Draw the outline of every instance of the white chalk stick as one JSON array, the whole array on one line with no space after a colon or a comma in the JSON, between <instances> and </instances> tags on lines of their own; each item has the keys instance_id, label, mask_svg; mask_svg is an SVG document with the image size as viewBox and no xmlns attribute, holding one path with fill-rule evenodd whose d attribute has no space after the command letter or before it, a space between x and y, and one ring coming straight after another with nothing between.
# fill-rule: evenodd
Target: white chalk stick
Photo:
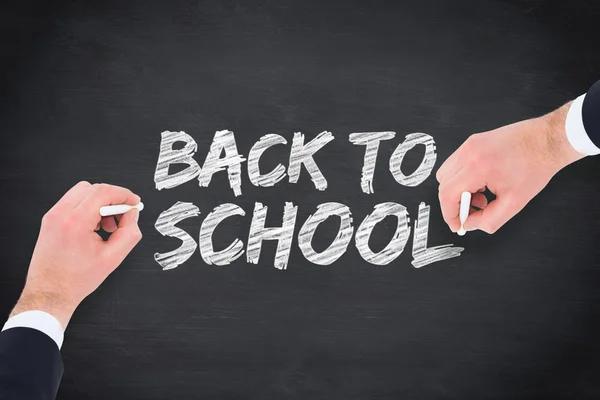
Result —
<instances>
[{"instance_id":1,"label":"white chalk stick","mask_svg":"<svg viewBox=\"0 0 600 400\"><path fill-rule=\"evenodd\" d=\"M459 216L461 224L461 228L456 232L461 236L465 235L466 231L464 228L464 224L467 219L468 218L471 204L471 192L463 192L461 196L460 209Z\"/></svg>"},{"instance_id":2,"label":"white chalk stick","mask_svg":"<svg viewBox=\"0 0 600 400\"><path fill-rule=\"evenodd\" d=\"M118 205L104 206L100 208L100 216L111 216L123 214L131 210L132 209L136 208L140 211L143 211L144 205L141 201L138 205L134 206L124 204Z\"/></svg>"}]
</instances>

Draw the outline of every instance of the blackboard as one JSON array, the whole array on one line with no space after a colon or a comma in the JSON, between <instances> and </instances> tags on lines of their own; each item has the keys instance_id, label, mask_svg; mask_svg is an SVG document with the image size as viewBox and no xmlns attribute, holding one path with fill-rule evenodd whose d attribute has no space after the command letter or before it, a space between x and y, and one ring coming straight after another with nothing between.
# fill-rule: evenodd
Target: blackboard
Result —
<instances>
[{"instance_id":1,"label":"blackboard","mask_svg":"<svg viewBox=\"0 0 600 400\"><path fill-rule=\"evenodd\" d=\"M600 246L599 160L587 158L563 171L519 215L493 236L477 231L460 238L450 232L441 217L434 174L414 188L398 184L388 169L389 158L408 134L422 132L434 138L438 158L434 170L471 134L545 113L580 95L597 79L600 69L597 28L600 8L594 1L382 1L255 0L249 1L108 1L16 2L2 10L0 197L0 314L7 316L22 287L42 215L79 179L125 186L140 194L146 206L139 221L145 237L118 270L77 311L67 331L62 353L66 369L58 399L144 399L189 398L283 399L591 398L600 395ZM421 202L430 206L429 246L448 244L464 248L460 256L416 268L411 263L412 233L402 254L386 266L365 262L351 239L345 254L329 266L310 263L298 248L298 232L308 217L324 202L344 203L352 212L354 231L378 203L393 202L405 206L413 226ZM287 168L294 133L301 132L307 142L326 130L336 137L313 157L328 183L327 190L318 190L303 166L297 184L286 178L272 187L257 187L249 181L246 161L241 164L242 195L234 196L225 171L216 172L207 188L192 180L171 189L156 190L154 179L162 131L185 131L197 144L196 161L202 166L216 131L234 131L237 149L245 157L262 135L280 134L288 143L266 150L260 164L266 172L280 163ZM160 214L179 201L193 203L201 214L177 225L197 240L202 222L216 206L236 203L246 214L226 219L213 234L214 249L224 249L236 237L246 244L255 202L268 206L267 226L281 225L285 201L299 207L287 269L274 268L276 241L264 242L258 264L247 263L245 254L227 266L207 265L198 251L176 268L164 271L153 256L175 249L181 241L161 235L154 226ZM351 133L393 131L396 136L380 144L371 195L360 190L365 147L350 143ZM369 244L380 251L392 237L396 221L389 217L375 227ZM317 229L313 243L320 252L334 239L340 219L330 218ZM423 159L423 145L406 154L406 174Z\"/></svg>"}]
</instances>

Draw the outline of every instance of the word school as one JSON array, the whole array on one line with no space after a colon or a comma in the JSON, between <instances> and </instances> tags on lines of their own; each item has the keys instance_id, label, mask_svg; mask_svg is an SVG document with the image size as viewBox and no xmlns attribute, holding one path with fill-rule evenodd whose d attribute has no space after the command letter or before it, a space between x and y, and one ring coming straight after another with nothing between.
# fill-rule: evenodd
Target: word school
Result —
<instances>
[{"instance_id":1,"label":"word school","mask_svg":"<svg viewBox=\"0 0 600 400\"><path fill-rule=\"evenodd\" d=\"M238 151L233 131L224 130L216 132L202 168L193 158L198 146L194 139L184 132L162 131L158 160L154 176L155 185L158 190L173 188L196 178L200 186L208 187L215 172L226 170L230 185L235 196L242 196L241 165L246 160ZM200 209L191 203L177 202L172 207L160 214L155 224L156 230L163 236L176 238L182 241L181 246L173 251L155 254L155 259L164 270L176 268L189 259L199 246L202 258L208 265L228 265L243 254L244 243L237 238L224 250L215 251L212 242L212 235L216 227L226 218L246 215L241 207L231 203L222 204L209 213L201 225L198 244L188 233L175 225L185 219L200 216ZM344 254L354 233L350 208L342 203L327 202L318 206L316 212L308 217L298 233L298 245L306 260L318 265L330 265ZM372 213L366 216L356 231L355 244L364 261L376 265L387 265L397 258L403 251L411 232L410 221L406 208L399 203L385 202L376 205ZM287 268L296 221L298 207L289 201L285 203L281 227L265 227L268 208L257 201L254 208L246 249L246 262L258 264L263 240L278 240L274 263L275 267L282 270ZM406 135L404 142L397 146L389 160L389 168L396 181L403 186L416 187L430 176L436 162L435 143L432 137L422 132ZM290 183L297 183L303 164L318 191L327 190L327 181L312 156L334 138L333 133L324 131L306 144L302 133L294 133L287 171ZM435 262L459 256L464 249L450 244L427 248L430 207L421 202L414 228L412 256L412 264L416 269ZM286 177L286 168L280 164L264 175L259 169L260 156L270 147L287 144L286 139L276 134L269 134L260 138L251 148L247 162L248 176L251 183L259 188L273 186ZM394 139L395 131L353 133L348 137L352 144L366 146L360 186L364 193L373 194L373 178L380 141ZM379 252L373 252L368 245L373 228L389 215L397 218L396 231L387 246ZM320 252L314 250L311 243L317 227L330 217L339 217L338 233L328 248ZM419 166L412 174L406 175L400 170L405 154L417 145L425 145L425 153ZM184 164L187 168L169 175L171 164ZM183 142L183 147L174 150L174 143Z\"/></svg>"}]
</instances>

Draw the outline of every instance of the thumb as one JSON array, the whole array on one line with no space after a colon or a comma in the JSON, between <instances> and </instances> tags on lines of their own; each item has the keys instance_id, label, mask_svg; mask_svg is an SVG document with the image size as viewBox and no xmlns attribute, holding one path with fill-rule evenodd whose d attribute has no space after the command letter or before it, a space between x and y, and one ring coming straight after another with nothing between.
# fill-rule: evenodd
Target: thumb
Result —
<instances>
[{"instance_id":1,"label":"thumb","mask_svg":"<svg viewBox=\"0 0 600 400\"><path fill-rule=\"evenodd\" d=\"M493 234L509 220L515 215L518 210L513 212L511 205L510 197L506 194L505 196L496 198L495 200L491 202L483 209L471 213L465 222L464 227L466 231L478 229L486 232L489 234Z\"/></svg>"},{"instance_id":2,"label":"thumb","mask_svg":"<svg viewBox=\"0 0 600 400\"><path fill-rule=\"evenodd\" d=\"M123 215L120 220L117 228L110 236L106 244L106 256L109 260L109 264L113 271L121 263L142 238L142 234L138 225L139 211L136 209L132 209Z\"/></svg>"}]
</instances>

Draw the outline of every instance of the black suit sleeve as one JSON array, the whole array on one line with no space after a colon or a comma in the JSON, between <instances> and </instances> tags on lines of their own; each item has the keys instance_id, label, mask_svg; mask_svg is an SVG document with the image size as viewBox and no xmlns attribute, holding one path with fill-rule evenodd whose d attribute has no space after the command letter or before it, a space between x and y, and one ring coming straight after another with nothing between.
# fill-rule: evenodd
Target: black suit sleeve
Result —
<instances>
[{"instance_id":1,"label":"black suit sleeve","mask_svg":"<svg viewBox=\"0 0 600 400\"><path fill-rule=\"evenodd\" d=\"M582 107L582 118L584 127L587 134L590 139L595 145L596 147L600 148L600 81L598 81L588 91L584 99Z\"/></svg>"},{"instance_id":2,"label":"black suit sleeve","mask_svg":"<svg viewBox=\"0 0 600 400\"><path fill-rule=\"evenodd\" d=\"M37 330L29 328L11 328L0 333L0 399L19 400L46 400L55 399L63 372L63 364L58 346L49 336Z\"/></svg>"}]
</instances>

